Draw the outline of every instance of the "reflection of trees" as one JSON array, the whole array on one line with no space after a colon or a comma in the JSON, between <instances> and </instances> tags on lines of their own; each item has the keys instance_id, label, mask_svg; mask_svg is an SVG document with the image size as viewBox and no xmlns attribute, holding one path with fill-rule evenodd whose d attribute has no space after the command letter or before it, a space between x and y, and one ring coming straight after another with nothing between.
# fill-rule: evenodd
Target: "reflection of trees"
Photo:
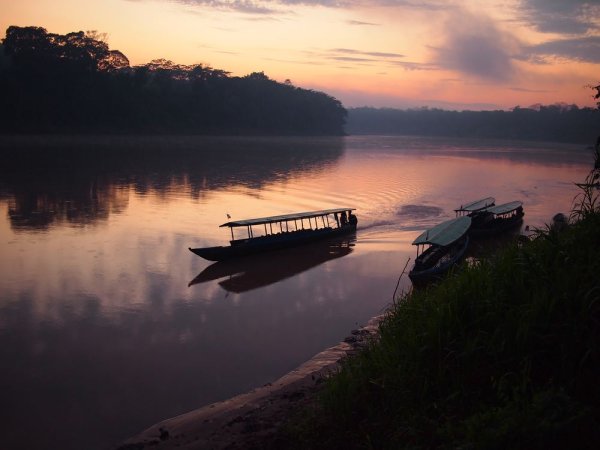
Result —
<instances>
[{"instance_id":1,"label":"reflection of trees","mask_svg":"<svg viewBox=\"0 0 600 450\"><path fill-rule=\"evenodd\" d=\"M104 183L97 180L84 185L80 183L66 185L61 183L52 186L41 186L34 184L28 186L26 190L16 193L13 198L9 200L9 215L12 227L16 229L45 229L54 223L69 223L79 225L92 224L100 220L107 219L110 212L121 212L127 208L129 196L127 189L123 187Z\"/></svg>"},{"instance_id":2,"label":"reflection of trees","mask_svg":"<svg viewBox=\"0 0 600 450\"><path fill-rule=\"evenodd\" d=\"M140 195L152 192L167 199L169 190L187 189L194 198L207 192L234 185L242 185L258 189L266 183L286 178L295 174L320 170L335 162L343 153L343 140L339 138L211 138L210 137L111 137L89 138L35 137L5 138L0 141L0 152L3 160L0 166L0 199L8 199L11 224L16 229L44 229L53 223L92 224L126 208L131 188Z\"/></svg>"}]
</instances>

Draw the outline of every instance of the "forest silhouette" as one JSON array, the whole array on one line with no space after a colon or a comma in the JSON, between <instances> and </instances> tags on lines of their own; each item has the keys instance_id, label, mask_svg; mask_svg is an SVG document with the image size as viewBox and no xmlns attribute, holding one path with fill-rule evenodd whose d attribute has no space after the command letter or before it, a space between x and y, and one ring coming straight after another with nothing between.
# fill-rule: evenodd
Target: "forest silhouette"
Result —
<instances>
[{"instance_id":1,"label":"forest silhouette","mask_svg":"<svg viewBox=\"0 0 600 450\"><path fill-rule=\"evenodd\" d=\"M471 138L533 140L559 142L584 143L593 144L600 132L600 110L593 108L580 108L575 105L556 104L547 106L535 105L526 108L516 107L509 111L498 110L492 111L452 111L433 108L423 108L403 110L387 108L349 108L348 113L348 121L346 131L351 134L442 136L446 137Z\"/></svg>"},{"instance_id":2,"label":"forest silhouette","mask_svg":"<svg viewBox=\"0 0 600 450\"><path fill-rule=\"evenodd\" d=\"M280 83L270 79L261 71L241 77L230 76L228 72L203 65L179 65L164 59L154 60L147 64L132 67L124 53L109 48L100 33L79 31L63 35L50 33L45 28L10 26L0 47L0 92L4 106L0 113L0 133L168 133L258 135L343 135L346 111L338 100L322 92L296 87L290 82Z\"/></svg>"},{"instance_id":3,"label":"forest silhouette","mask_svg":"<svg viewBox=\"0 0 600 450\"><path fill-rule=\"evenodd\" d=\"M600 121L600 110L563 104L490 111L453 111L434 108L401 109L363 107L346 110L340 101L325 93L297 87L288 80L282 83L273 80L260 71L241 77L202 64L180 65L165 59L159 59L133 67L122 52L110 49L103 34L94 31L69 33L64 35L49 33L45 28L9 26L0 47L0 92L4 106L0 111L0 134L52 133L61 134L191 134L220 135L322 135L365 134L408 135L535 140L590 143L595 141Z\"/></svg>"}]
</instances>

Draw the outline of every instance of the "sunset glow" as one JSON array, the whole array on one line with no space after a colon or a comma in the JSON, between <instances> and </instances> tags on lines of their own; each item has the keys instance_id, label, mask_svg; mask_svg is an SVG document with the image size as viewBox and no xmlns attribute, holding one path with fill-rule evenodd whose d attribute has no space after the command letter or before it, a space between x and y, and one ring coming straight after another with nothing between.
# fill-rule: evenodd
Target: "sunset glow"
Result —
<instances>
[{"instance_id":1,"label":"sunset glow","mask_svg":"<svg viewBox=\"0 0 600 450\"><path fill-rule=\"evenodd\" d=\"M1 0L0 28L4 31L10 25L43 27L53 33L94 30L106 34L109 47L123 52L134 66L162 57L180 64L202 63L240 76L262 71L271 78L282 82L289 79L297 86L325 91L341 100L344 106L437 107L448 109L497 109L562 102L593 107L594 101L589 85L596 83L600 60L600 6L589 1L547 2L539 0L476 1L339 0L92 0L84 2L77 0Z\"/></svg>"}]
</instances>

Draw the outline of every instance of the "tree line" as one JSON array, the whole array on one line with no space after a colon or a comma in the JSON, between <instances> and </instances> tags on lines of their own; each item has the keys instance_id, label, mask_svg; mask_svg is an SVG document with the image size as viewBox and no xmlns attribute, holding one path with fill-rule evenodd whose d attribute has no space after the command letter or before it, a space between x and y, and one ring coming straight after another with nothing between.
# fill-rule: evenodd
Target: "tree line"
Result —
<instances>
[{"instance_id":1,"label":"tree line","mask_svg":"<svg viewBox=\"0 0 600 450\"><path fill-rule=\"evenodd\" d=\"M516 107L509 111L498 110L494 111L454 111L425 108L404 110L385 108L352 108L348 110L347 133L354 134L426 135L431 136L535 140L581 143L593 143L600 134L600 110L592 108L579 108L575 105L560 105L538 106L528 108Z\"/></svg>"},{"instance_id":2,"label":"tree line","mask_svg":"<svg viewBox=\"0 0 600 450\"><path fill-rule=\"evenodd\" d=\"M144 65L131 66L127 57L119 50L111 50L98 32L74 32L63 35L50 33L45 28L9 26L0 47L0 94L3 104L0 114L0 133L157 133L289 135L343 135L347 111L338 100L322 92L296 87L290 82L280 83L271 79L262 72L256 72L242 77L232 76L228 72L201 64L180 65L161 58Z\"/></svg>"}]
</instances>

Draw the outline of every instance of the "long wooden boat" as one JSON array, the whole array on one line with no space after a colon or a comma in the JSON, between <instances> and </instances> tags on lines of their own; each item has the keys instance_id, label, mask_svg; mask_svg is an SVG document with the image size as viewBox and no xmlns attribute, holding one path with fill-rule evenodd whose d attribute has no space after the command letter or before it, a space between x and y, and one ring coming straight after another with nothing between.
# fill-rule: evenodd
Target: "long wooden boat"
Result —
<instances>
[{"instance_id":1,"label":"long wooden boat","mask_svg":"<svg viewBox=\"0 0 600 450\"><path fill-rule=\"evenodd\" d=\"M441 277L462 258L469 244L469 238L468 233L472 220L470 216L461 216L441 223L432 228L425 231L413 241L413 245L417 246L417 257L413 268L409 273L409 277L414 284L423 284ZM419 254L421 248L425 249Z\"/></svg>"},{"instance_id":2,"label":"long wooden boat","mask_svg":"<svg viewBox=\"0 0 600 450\"><path fill-rule=\"evenodd\" d=\"M487 197L482 199L476 200L460 206L458 209L455 209L456 216L458 217L466 215L472 215L473 213L495 205L495 199L492 197Z\"/></svg>"},{"instance_id":3,"label":"long wooden boat","mask_svg":"<svg viewBox=\"0 0 600 450\"><path fill-rule=\"evenodd\" d=\"M205 259L213 261L221 261L242 256L301 245L306 243L339 236L356 231L357 223L357 218L352 212L356 208L336 208L330 209L234 221L224 223L219 227L229 227L231 232L230 245L199 248L188 248L191 252ZM247 237L235 239L234 230L240 228L246 229Z\"/></svg>"},{"instance_id":4,"label":"long wooden boat","mask_svg":"<svg viewBox=\"0 0 600 450\"><path fill-rule=\"evenodd\" d=\"M490 236L502 233L522 225L524 214L522 201L513 201L507 203L486 208L478 211L472 214L472 225L469 233L473 236Z\"/></svg>"}]
</instances>

